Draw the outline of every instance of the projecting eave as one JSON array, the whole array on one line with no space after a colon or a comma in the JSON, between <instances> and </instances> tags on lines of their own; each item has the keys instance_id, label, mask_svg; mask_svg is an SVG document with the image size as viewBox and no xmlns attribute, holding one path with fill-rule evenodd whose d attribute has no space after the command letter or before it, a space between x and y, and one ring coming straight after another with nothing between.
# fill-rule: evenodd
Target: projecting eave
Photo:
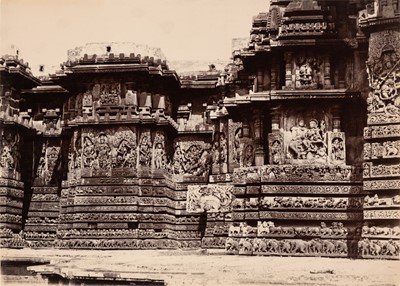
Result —
<instances>
[{"instance_id":1,"label":"projecting eave","mask_svg":"<svg viewBox=\"0 0 400 286\"><path fill-rule=\"evenodd\" d=\"M216 88L217 81L215 80L205 81L187 80L181 80L180 82L182 90L183 89L212 89Z\"/></svg>"},{"instance_id":2,"label":"projecting eave","mask_svg":"<svg viewBox=\"0 0 400 286\"><path fill-rule=\"evenodd\" d=\"M116 65L108 64L103 64L99 65L79 65L71 67L66 68L65 72L66 74L99 73L108 73L131 72L147 72L152 75L168 76L178 78L176 72L171 70L166 70L156 67L150 66L146 64L120 64Z\"/></svg>"},{"instance_id":3,"label":"projecting eave","mask_svg":"<svg viewBox=\"0 0 400 286\"><path fill-rule=\"evenodd\" d=\"M228 108L247 104L264 102L278 100L290 100L313 99L345 99L356 98L360 96L360 92L355 90L343 89L329 89L325 90L275 90L251 93L244 95L237 95L231 98L224 98L224 106Z\"/></svg>"},{"instance_id":4,"label":"projecting eave","mask_svg":"<svg viewBox=\"0 0 400 286\"><path fill-rule=\"evenodd\" d=\"M45 85L43 86L38 86L31 89L26 89L22 90L21 94L50 94L48 93L57 94L67 94L68 92L68 90L67 90L62 87L58 85Z\"/></svg>"},{"instance_id":5,"label":"projecting eave","mask_svg":"<svg viewBox=\"0 0 400 286\"><path fill-rule=\"evenodd\" d=\"M26 85L31 86L40 85L41 81L36 77L29 72L28 73L25 69L18 66L12 66L0 65L0 73L3 73L11 75L15 75L18 79L23 81Z\"/></svg>"}]
</instances>

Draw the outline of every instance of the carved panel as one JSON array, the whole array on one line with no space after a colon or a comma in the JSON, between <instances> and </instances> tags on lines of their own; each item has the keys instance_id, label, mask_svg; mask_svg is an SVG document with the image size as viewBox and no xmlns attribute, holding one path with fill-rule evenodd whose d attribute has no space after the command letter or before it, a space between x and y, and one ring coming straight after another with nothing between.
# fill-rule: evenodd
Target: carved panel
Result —
<instances>
[{"instance_id":1,"label":"carved panel","mask_svg":"<svg viewBox=\"0 0 400 286\"><path fill-rule=\"evenodd\" d=\"M175 145L175 149L173 157L171 162L170 169L172 174L180 175L199 176L207 176L209 173L212 161L212 156L209 150L209 144L207 144L202 141L178 141Z\"/></svg>"},{"instance_id":2,"label":"carved panel","mask_svg":"<svg viewBox=\"0 0 400 286\"><path fill-rule=\"evenodd\" d=\"M200 213L204 212L227 212L231 211L231 208L233 197L232 193L233 189L233 185L226 185L211 184L207 185L188 185L187 200L187 212L196 212Z\"/></svg>"}]
</instances>

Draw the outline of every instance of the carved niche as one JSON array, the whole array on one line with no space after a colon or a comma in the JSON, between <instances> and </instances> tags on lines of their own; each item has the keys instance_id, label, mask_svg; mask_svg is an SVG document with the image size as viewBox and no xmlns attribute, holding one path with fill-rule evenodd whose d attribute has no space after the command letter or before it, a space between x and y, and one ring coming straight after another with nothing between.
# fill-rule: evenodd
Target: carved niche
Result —
<instances>
[{"instance_id":1,"label":"carved niche","mask_svg":"<svg viewBox=\"0 0 400 286\"><path fill-rule=\"evenodd\" d=\"M295 89L315 89L330 88L330 68L329 57L312 51L300 51L296 53L288 52L285 55L286 83L284 88ZM324 86L326 82L327 86Z\"/></svg>"}]
</instances>

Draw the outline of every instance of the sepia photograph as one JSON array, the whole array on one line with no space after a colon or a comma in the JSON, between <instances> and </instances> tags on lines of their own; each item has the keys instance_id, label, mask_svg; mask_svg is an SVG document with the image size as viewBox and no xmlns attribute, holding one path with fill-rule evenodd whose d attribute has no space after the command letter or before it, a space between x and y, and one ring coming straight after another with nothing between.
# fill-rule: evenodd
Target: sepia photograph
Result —
<instances>
[{"instance_id":1,"label":"sepia photograph","mask_svg":"<svg viewBox=\"0 0 400 286\"><path fill-rule=\"evenodd\" d=\"M335 286L347 285L400 286L400 0L8 0L0 1L0 286L85 285L191 286L272 285Z\"/></svg>"}]
</instances>

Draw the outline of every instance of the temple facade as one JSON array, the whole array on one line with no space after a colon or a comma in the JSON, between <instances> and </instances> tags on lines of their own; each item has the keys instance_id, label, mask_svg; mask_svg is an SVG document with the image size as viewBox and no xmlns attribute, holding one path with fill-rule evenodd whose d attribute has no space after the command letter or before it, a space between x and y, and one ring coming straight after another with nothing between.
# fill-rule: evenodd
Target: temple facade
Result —
<instances>
[{"instance_id":1,"label":"temple facade","mask_svg":"<svg viewBox=\"0 0 400 286\"><path fill-rule=\"evenodd\" d=\"M205 72L179 73L169 68L161 50L128 43L95 43L69 50L67 61L61 65L61 70L44 78L33 77L28 65L15 55L4 55L0 60L1 83L0 126L0 226L1 246L19 248L132 249L220 248L228 254L347 257L396 259L400 258L400 163L400 0L335 1L331 0L270 0L269 10L254 16L249 39L245 45L234 50L231 62L221 71L211 64Z\"/></svg>"}]
</instances>

